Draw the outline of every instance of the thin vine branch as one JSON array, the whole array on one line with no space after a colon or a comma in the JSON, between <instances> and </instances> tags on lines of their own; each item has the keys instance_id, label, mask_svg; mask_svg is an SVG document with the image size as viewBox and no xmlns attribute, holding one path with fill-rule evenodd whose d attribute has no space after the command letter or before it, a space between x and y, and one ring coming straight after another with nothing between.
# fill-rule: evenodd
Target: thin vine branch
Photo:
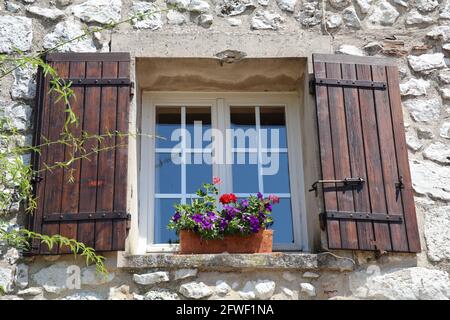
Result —
<instances>
[{"instance_id":1,"label":"thin vine branch","mask_svg":"<svg viewBox=\"0 0 450 320\"><path fill-rule=\"evenodd\" d=\"M87 265L94 263L96 267L96 271L100 274L106 275L108 273L104 264L105 258L96 254L94 249L78 241L59 235L48 236L25 229L13 230L8 231L0 226L0 240L13 247L20 249L30 249L30 244L34 239L47 246L50 252L55 246L59 246L61 248L68 247L75 257L79 255L85 258Z\"/></svg>"}]
</instances>

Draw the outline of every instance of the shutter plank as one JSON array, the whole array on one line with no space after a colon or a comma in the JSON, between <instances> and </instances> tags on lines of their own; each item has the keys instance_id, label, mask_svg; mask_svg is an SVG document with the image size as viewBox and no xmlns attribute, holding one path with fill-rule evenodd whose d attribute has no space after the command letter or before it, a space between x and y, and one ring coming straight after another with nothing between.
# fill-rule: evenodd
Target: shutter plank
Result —
<instances>
[{"instance_id":1,"label":"shutter plank","mask_svg":"<svg viewBox=\"0 0 450 320\"><path fill-rule=\"evenodd\" d=\"M101 151L98 156L98 171L97 175L98 179L97 196L97 211L102 212L113 212L114 185L115 149ZM114 133L116 126L117 94L118 90L116 86L102 86L100 120L100 134ZM96 224L96 234L97 236L95 246L96 250L101 251L107 251L112 249L112 221L98 221ZM103 62L102 78L116 78L118 74L118 62ZM115 144L115 137L106 137L100 145L100 149L108 148Z\"/></svg>"},{"instance_id":2,"label":"shutter plank","mask_svg":"<svg viewBox=\"0 0 450 320\"><path fill-rule=\"evenodd\" d=\"M364 139L367 173L368 171L367 183L371 204L372 213L384 213L387 211L383 179L383 174L381 161L379 136L374 93L372 89L364 89L360 88L360 98L362 125L364 134ZM373 225L376 248L382 250L391 250L391 245L389 227L387 223L374 222ZM358 80L373 80L371 67L367 65L357 65Z\"/></svg>"},{"instance_id":3,"label":"shutter plank","mask_svg":"<svg viewBox=\"0 0 450 320\"><path fill-rule=\"evenodd\" d=\"M398 176L394 136L392 124L390 103L388 90L375 90L375 98L377 105L377 112L380 141L380 150L382 161L383 174L387 207L387 213L393 215L402 215L403 211L403 207L401 201L401 194L396 192L395 184L399 181ZM408 246L404 224L394 224L389 224L392 246L392 250L397 251L408 251ZM376 81L387 81L386 74L386 68L383 66L372 66L373 78Z\"/></svg>"},{"instance_id":4,"label":"shutter plank","mask_svg":"<svg viewBox=\"0 0 450 320\"><path fill-rule=\"evenodd\" d=\"M359 95L358 88L346 87L344 91L345 106L347 125L351 130L348 130L348 140L351 172L353 177L362 177L367 182L367 174L365 162L365 154L363 138L364 134L362 129L359 100ZM372 222L357 221L356 224L358 235L358 241L359 249L364 250L374 250L373 239L374 241ZM355 211L360 212L370 212L370 203L368 189L363 187L353 190L354 204ZM357 80L356 67L354 64L342 64L342 79Z\"/></svg>"},{"instance_id":5,"label":"shutter plank","mask_svg":"<svg viewBox=\"0 0 450 320\"><path fill-rule=\"evenodd\" d=\"M347 127L345 111L343 87L328 86L328 95L333 104L329 106L330 118L335 121L331 121L331 127L335 173L335 177L337 180L352 176L350 167L348 141L347 138ZM353 221L348 221L342 220L340 226L342 248L349 249L358 249L356 223ZM337 187L337 202L339 211L353 211L354 207L352 190L344 188ZM326 63L326 72L328 78L337 79L342 79L341 65L337 63Z\"/></svg>"},{"instance_id":6,"label":"shutter plank","mask_svg":"<svg viewBox=\"0 0 450 320\"><path fill-rule=\"evenodd\" d=\"M127 205L126 200L127 188L126 190L127 180L127 171L123 168L127 168L128 140L128 136L116 137L117 148L115 151L115 164L114 207L114 211L119 212L124 211L125 213ZM129 103L130 91L128 86L122 86L118 88L118 95L116 129L120 132L128 132L129 122L128 124L129 114ZM113 222L113 250L124 250L127 227L127 220L118 220ZM129 78L130 62L119 62L119 67L118 76L121 78Z\"/></svg>"},{"instance_id":7,"label":"shutter plank","mask_svg":"<svg viewBox=\"0 0 450 320\"><path fill-rule=\"evenodd\" d=\"M97 177L98 155L92 152L87 159L82 159L81 163L80 182L80 195L79 212L96 212L97 184ZM101 97L101 88L89 86L85 90L85 108L83 120L83 130L90 135L99 135L99 130L100 112L99 112ZM95 247L95 222L87 221L80 221L78 225L78 239L82 242L91 247ZM96 79L101 78L102 66L102 62L86 62L86 78ZM89 139L84 146L88 153L98 147L98 143L96 139Z\"/></svg>"},{"instance_id":8,"label":"shutter plank","mask_svg":"<svg viewBox=\"0 0 450 320\"><path fill-rule=\"evenodd\" d=\"M398 89L399 88L398 71L396 67L388 66L386 69L388 84L392 117L393 128L399 175L403 177L404 187L401 191L406 229L406 233L408 238L408 248L410 252L421 252L420 240L413 194L406 142L400 93Z\"/></svg>"},{"instance_id":9,"label":"shutter plank","mask_svg":"<svg viewBox=\"0 0 450 320\"><path fill-rule=\"evenodd\" d=\"M333 154L330 121L328 94L327 87L323 86L316 86L316 95L317 115L319 138L322 179L335 179ZM336 220L327 221L326 228L327 228L328 246L331 248L341 248L340 222ZM323 194L323 205L325 211L337 211L337 196L335 190L326 190ZM326 72L325 63L321 62L314 62L314 71L316 76L319 77L326 78Z\"/></svg>"},{"instance_id":10,"label":"shutter plank","mask_svg":"<svg viewBox=\"0 0 450 320\"><path fill-rule=\"evenodd\" d=\"M62 168L54 168L51 170L46 170L45 178L47 181L44 202L44 212L49 213L61 213L62 190L63 178L64 173ZM64 126L66 112L64 112L65 107L63 99L56 102L59 93L52 92L50 95L50 99L55 109L51 112L49 112L49 128L47 138L52 142L58 141L61 137L61 133ZM50 167L53 167L56 163L64 161L64 144L56 143L49 146L46 164ZM69 71L69 62L56 62L53 66L60 78L67 78ZM43 225L42 232L47 235L60 234L60 224L56 222L54 223L48 223ZM58 246L53 247L51 251L45 244L41 248L41 252L55 254L59 252Z\"/></svg>"},{"instance_id":11,"label":"shutter plank","mask_svg":"<svg viewBox=\"0 0 450 320\"><path fill-rule=\"evenodd\" d=\"M67 169L64 170L64 181L62 193L61 213L78 213L80 182L80 169L81 161L75 161L71 167L70 171ZM74 97L71 97L70 101L72 109L78 120L78 124L69 126L74 137L79 138L81 137L81 131L83 123L84 97L84 87L75 86L73 87ZM76 222L61 222L60 227L60 234L71 239L76 239L78 226ZM70 66L69 77L74 78L85 78L85 62L70 62ZM66 146L65 155L65 161L67 161L73 157L79 156L79 152L75 152L71 148ZM70 248L66 247L60 249L60 253L70 253ZM72 175L73 182L68 182Z\"/></svg>"}]
</instances>

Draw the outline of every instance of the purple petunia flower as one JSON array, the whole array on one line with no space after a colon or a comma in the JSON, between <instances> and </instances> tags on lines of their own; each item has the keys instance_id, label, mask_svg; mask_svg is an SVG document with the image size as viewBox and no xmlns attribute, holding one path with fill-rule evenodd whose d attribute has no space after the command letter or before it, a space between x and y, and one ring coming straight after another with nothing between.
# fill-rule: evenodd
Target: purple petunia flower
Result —
<instances>
[{"instance_id":1,"label":"purple petunia flower","mask_svg":"<svg viewBox=\"0 0 450 320\"><path fill-rule=\"evenodd\" d=\"M238 209L232 206L228 205L225 205L223 206L224 210L231 212L232 211L238 211Z\"/></svg>"},{"instance_id":2,"label":"purple petunia flower","mask_svg":"<svg viewBox=\"0 0 450 320\"><path fill-rule=\"evenodd\" d=\"M225 215L227 220L229 221L233 219L236 215L236 214L240 212L240 210L234 207L228 205L224 205Z\"/></svg>"},{"instance_id":3,"label":"purple petunia flower","mask_svg":"<svg viewBox=\"0 0 450 320\"><path fill-rule=\"evenodd\" d=\"M250 219L250 226L251 230L253 233L257 233L260 229L260 223L258 218L254 216L250 216L249 221Z\"/></svg>"},{"instance_id":4,"label":"purple petunia flower","mask_svg":"<svg viewBox=\"0 0 450 320\"><path fill-rule=\"evenodd\" d=\"M233 212L227 212L226 215L226 217L225 217L227 221L231 221L235 216L236 214Z\"/></svg>"},{"instance_id":5,"label":"purple petunia flower","mask_svg":"<svg viewBox=\"0 0 450 320\"><path fill-rule=\"evenodd\" d=\"M203 220L203 218L201 214L195 214L192 218L194 222L199 223L201 223Z\"/></svg>"},{"instance_id":6,"label":"purple petunia flower","mask_svg":"<svg viewBox=\"0 0 450 320\"><path fill-rule=\"evenodd\" d=\"M272 210L272 205L269 203L265 204L266 211L267 210L271 212Z\"/></svg>"},{"instance_id":7,"label":"purple petunia flower","mask_svg":"<svg viewBox=\"0 0 450 320\"><path fill-rule=\"evenodd\" d=\"M212 221L216 221L218 217L217 216L214 212L207 212L207 217Z\"/></svg>"},{"instance_id":8,"label":"purple petunia flower","mask_svg":"<svg viewBox=\"0 0 450 320\"><path fill-rule=\"evenodd\" d=\"M260 192L258 192L257 195L258 199L262 200L263 198L263 194Z\"/></svg>"},{"instance_id":9,"label":"purple petunia flower","mask_svg":"<svg viewBox=\"0 0 450 320\"><path fill-rule=\"evenodd\" d=\"M260 218L264 220L266 217L263 211L262 213L261 210L258 214Z\"/></svg>"},{"instance_id":10,"label":"purple petunia flower","mask_svg":"<svg viewBox=\"0 0 450 320\"><path fill-rule=\"evenodd\" d=\"M219 227L220 231L224 231L228 226L228 221L226 219L222 219L220 222Z\"/></svg>"},{"instance_id":11,"label":"purple petunia flower","mask_svg":"<svg viewBox=\"0 0 450 320\"><path fill-rule=\"evenodd\" d=\"M172 218L172 219L175 223L181 218L181 214L178 212L176 212Z\"/></svg>"},{"instance_id":12,"label":"purple petunia flower","mask_svg":"<svg viewBox=\"0 0 450 320\"><path fill-rule=\"evenodd\" d=\"M213 225L212 224L211 222L207 220L204 220L200 223L202 224L202 228L204 229L211 230Z\"/></svg>"},{"instance_id":13,"label":"purple petunia flower","mask_svg":"<svg viewBox=\"0 0 450 320\"><path fill-rule=\"evenodd\" d=\"M240 203L240 204L242 207L242 208L246 209L248 206L249 205L248 200L242 200Z\"/></svg>"}]
</instances>

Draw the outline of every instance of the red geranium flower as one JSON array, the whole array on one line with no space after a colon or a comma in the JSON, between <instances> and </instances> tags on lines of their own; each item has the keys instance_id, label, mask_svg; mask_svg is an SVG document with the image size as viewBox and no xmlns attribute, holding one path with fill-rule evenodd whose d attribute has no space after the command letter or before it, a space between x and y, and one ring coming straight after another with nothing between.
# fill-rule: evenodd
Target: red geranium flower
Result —
<instances>
[{"instance_id":1,"label":"red geranium flower","mask_svg":"<svg viewBox=\"0 0 450 320\"><path fill-rule=\"evenodd\" d=\"M228 194L224 194L220 197L219 201L223 204L227 204L231 202L233 202L233 203L237 201L237 197L232 193Z\"/></svg>"},{"instance_id":2,"label":"red geranium flower","mask_svg":"<svg viewBox=\"0 0 450 320\"><path fill-rule=\"evenodd\" d=\"M280 201L279 197L275 195L269 195L269 197L268 197L270 201L274 204L278 204Z\"/></svg>"},{"instance_id":3,"label":"red geranium flower","mask_svg":"<svg viewBox=\"0 0 450 320\"><path fill-rule=\"evenodd\" d=\"M229 195L227 194L223 194L219 199L219 201L223 204L228 204L230 201Z\"/></svg>"}]
</instances>

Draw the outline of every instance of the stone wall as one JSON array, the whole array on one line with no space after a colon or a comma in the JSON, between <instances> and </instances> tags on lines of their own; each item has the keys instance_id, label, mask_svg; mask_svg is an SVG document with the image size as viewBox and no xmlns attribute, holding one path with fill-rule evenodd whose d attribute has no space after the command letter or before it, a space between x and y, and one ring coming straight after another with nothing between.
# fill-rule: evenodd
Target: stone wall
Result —
<instances>
[{"instance_id":1,"label":"stone wall","mask_svg":"<svg viewBox=\"0 0 450 320\"><path fill-rule=\"evenodd\" d=\"M281 44L287 36L298 35L298 47L302 47L302 37L312 39L318 35L329 37L334 52L345 54L392 57L399 65L406 132L423 249L420 255L384 255L341 252L335 253L352 261L352 268L341 270L317 267L307 268L290 266L261 271L257 265L242 271L218 270L201 267L166 268L162 266L139 268L117 268L117 258L111 255L107 261L112 272L108 278L97 278L93 270L68 257L36 258L32 260L22 258L17 250L0 246L0 285L6 292L6 298L44 299L96 299L100 298L131 299L183 298L302 299L357 298L417 299L450 298L449 264L450 254L450 93L450 0L322 0L166 0L170 4L177 4L180 10L166 10L165 0L147 1L115 0L5 0L1 0L0 15L0 53L11 53L15 48L28 52L36 52L81 34L83 29L127 18L131 14L159 8L165 12L120 26L118 32L131 35L158 33L166 35L189 34L197 38L211 34L253 34L256 39L268 34L279 37ZM34 69L17 69L11 76L0 81L0 114L10 115L22 133L19 143L29 143L35 90ZM114 39L109 31L60 47L60 51L77 51L82 52L109 51ZM77 262L80 266L80 289L66 288L63 282L77 267L69 267ZM5 217L12 227L22 224L23 217L14 206L11 213Z\"/></svg>"}]
</instances>

